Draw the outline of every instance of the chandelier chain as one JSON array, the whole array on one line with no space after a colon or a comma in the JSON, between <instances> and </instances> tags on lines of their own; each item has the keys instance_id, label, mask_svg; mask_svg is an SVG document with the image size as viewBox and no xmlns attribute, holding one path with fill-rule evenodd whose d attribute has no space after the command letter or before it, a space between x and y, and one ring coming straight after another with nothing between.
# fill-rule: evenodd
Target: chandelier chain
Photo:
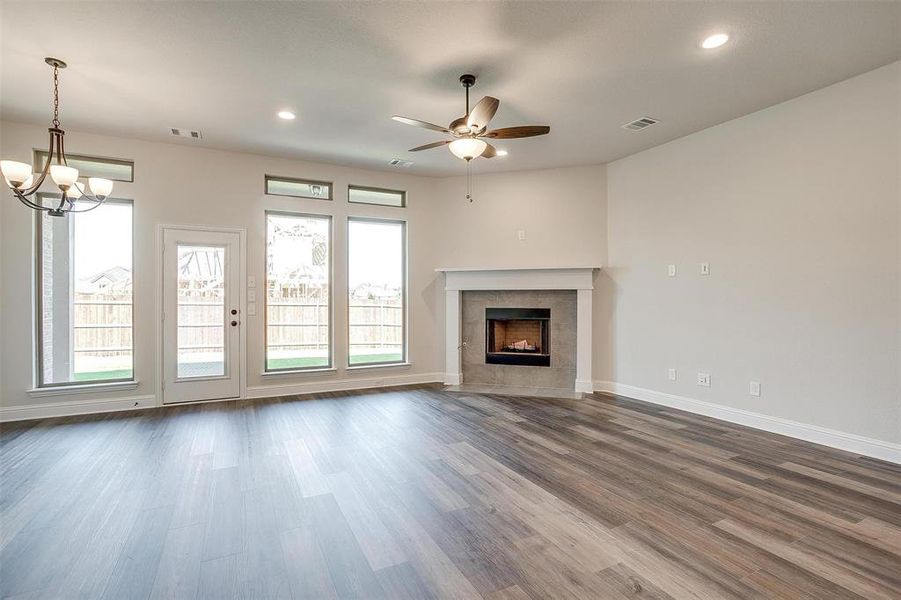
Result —
<instances>
[{"instance_id":1,"label":"chandelier chain","mask_svg":"<svg viewBox=\"0 0 901 600\"><path fill-rule=\"evenodd\" d=\"M53 71L54 102L54 117L52 123L55 128L59 128L60 124L59 117L59 93L58 89L59 85L58 74L58 67L54 66Z\"/></svg>"}]
</instances>

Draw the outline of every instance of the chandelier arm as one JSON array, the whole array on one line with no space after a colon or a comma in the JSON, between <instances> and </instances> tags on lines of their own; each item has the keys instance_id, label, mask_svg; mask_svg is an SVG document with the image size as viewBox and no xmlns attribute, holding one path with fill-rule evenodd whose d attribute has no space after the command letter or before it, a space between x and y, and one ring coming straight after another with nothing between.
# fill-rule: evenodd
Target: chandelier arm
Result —
<instances>
[{"instance_id":1,"label":"chandelier arm","mask_svg":"<svg viewBox=\"0 0 901 600\"><path fill-rule=\"evenodd\" d=\"M13 189L14 194L22 203L31 208L36 210L45 211L49 211L53 209L40 205L33 202L21 193L19 190Z\"/></svg>"},{"instance_id":2,"label":"chandelier arm","mask_svg":"<svg viewBox=\"0 0 901 600\"><path fill-rule=\"evenodd\" d=\"M52 159L54 155L54 132L50 129L50 139L48 149L48 154L42 170L39 176L28 189L14 189L15 192L20 193L25 196L31 196L41 187L47 176Z\"/></svg>"},{"instance_id":3,"label":"chandelier arm","mask_svg":"<svg viewBox=\"0 0 901 600\"><path fill-rule=\"evenodd\" d=\"M72 203L73 208L72 208L64 212L70 213L74 213L76 214L81 213L88 212L97 208L103 204L103 201L96 201L96 204L87 208L79 210L74 210L75 202Z\"/></svg>"}]
</instances>

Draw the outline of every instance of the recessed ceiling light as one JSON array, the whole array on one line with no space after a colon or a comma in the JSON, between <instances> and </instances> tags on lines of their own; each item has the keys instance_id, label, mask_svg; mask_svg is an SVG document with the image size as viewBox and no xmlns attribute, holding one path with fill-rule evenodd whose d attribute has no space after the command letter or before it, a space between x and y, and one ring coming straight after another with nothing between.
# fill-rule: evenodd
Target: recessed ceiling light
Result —
<instances>
[{"instance_id":1,"label":"recessed ceiling light","mask_svg":"<svg viewBox=\"0 0 901 600\"><path fill-rule=\"evenodd\" d=\"M278 117L284 120L294 120L296 117L295 113L285 110L283 111L279 111L277 114Z\"/></svg>"},{"instance_id":2,"label":"recessed ceiling light","mask_svg":"<svg viewBox=\"0 0 901 600\"><path fill-rule=\"evenodd\" d=\"M701 47L705 49L712 49L717 48L725 44L729 39L728 34L722 33L718 33L708 37L701 43Z\"/></svg>"},{"instance_id":3,"label":"recessed ceiling light","mask_svg":"<svg viewBox=\"0 0 901 600\"><path fill-rule=\"evenodd\" d=\"M504 150L497 150L496 155L499 156L506 156L508 155L508 151Z\"/></svg>"}]
</instances>

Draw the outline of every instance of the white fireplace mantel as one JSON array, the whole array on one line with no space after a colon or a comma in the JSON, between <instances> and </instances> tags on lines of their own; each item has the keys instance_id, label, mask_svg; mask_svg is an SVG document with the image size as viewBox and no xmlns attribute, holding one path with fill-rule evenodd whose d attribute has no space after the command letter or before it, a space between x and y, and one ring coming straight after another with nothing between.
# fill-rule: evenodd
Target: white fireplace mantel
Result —
<instances>
[{"instance_id":1,"label":"white fireplace mantel","mask_svg":"<svg viewBox=\"0 0 901 600\"><path fill-rule=\"evenodd\" d=\"M567 290L577 290L576 370L575 392L593 392L592 375L592 305L593 273L601 267L586 266L582 267L543 268L440 268L435 270L445 274L446 305L446 363L444 383L448 385L458 385L462 384L461 353L461 292L470 290L491 291Z\"/></svg>"}]
</instances>

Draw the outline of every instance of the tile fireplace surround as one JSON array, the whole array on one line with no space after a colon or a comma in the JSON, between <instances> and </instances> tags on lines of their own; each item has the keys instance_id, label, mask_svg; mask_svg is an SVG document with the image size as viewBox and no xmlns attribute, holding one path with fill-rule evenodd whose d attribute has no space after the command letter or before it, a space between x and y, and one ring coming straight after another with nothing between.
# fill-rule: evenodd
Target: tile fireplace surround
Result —
<instances>
[{"instance_id":1,"label":"tile fireplace surround","mask_svg":"<svg viewBox=\"0 0 901 600\"><path fill-rule=\"evenodd\" d=\"M561 357L568 363L561 363L553 375L547 367L511 367L507 368L544 370L548 373L524 378L523 382L540 382L546 377L550 386L565 385L575 392L592 392L592 305L593 273L599 267L573 267L569 268L530 268L484 269L448 268L436 269L445 274L446 307L445 385L457 386L464 382L462 346L464 338L463 329L463 292L492 292L488 294L472 294L466 302L476 301L471 308L479 311L484 303L501 302L500 306L512 306L511 302L528 302L551 303L553 323L555 305L562 323L572 326L572 304L575 308L575 332L563 332L561 342L566 343L567 334L575 339L574 357ZM470 365L476 353L481 352L483 368L505 365L484 365L484 330L474 340L475 331L471 322L467 334L466 364ZM491 377L489 373L479 372L471 374L476 383L487 383ZM570 291L575 293L574 304L572 294L556 294L552 291ZM513 384L513 380L501 379L498 383ZM554 346L553 330L550 346ZM563 371L569 371L569 376L564 375Z\"/></svg>"}]
</instances>

